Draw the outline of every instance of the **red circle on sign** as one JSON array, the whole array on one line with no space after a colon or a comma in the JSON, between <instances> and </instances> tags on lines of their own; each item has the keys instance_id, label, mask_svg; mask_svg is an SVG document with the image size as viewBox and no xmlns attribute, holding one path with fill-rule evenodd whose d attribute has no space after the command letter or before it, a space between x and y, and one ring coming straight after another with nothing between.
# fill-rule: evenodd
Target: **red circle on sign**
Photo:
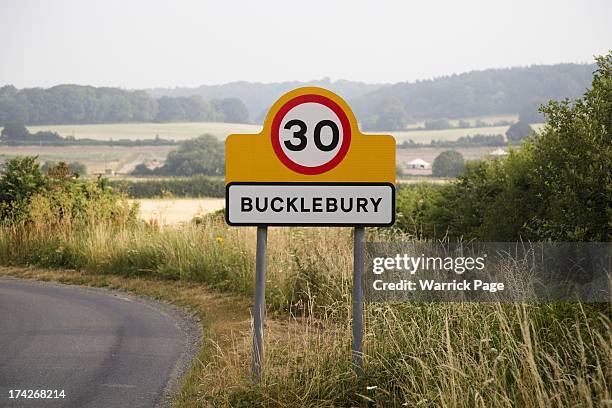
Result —
<instances>
[{"instance_id":1,"label":"red circle on sign","mask_svg":"<svg viewBox=\"0 0 612 408\"><path fill-rule=\"evenodd\" d=\"M313 175L324 173L336 167L344 158L348 151L351 140L351 132L350 123L346 114L342 108L334 101L324 96L315 94L308 94L296 97L286 102L278 111L273 119L271 127L271 140L274 151L281 162L290 169L302 174ZM339 119L342 127L343 135L342 143L336 155L329 161L321 165L315 166L305 166L295 162L285 154L280 144L280 137L279 132L281 123L286 114L295 107L305 103L316 103L321 104L332 110Z\"/></svg>"}]
</instances>

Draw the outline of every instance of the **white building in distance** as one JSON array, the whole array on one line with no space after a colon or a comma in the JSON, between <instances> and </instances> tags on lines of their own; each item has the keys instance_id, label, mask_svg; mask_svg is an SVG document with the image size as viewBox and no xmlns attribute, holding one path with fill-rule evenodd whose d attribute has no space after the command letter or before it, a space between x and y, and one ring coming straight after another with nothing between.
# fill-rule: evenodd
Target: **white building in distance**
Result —
<instances>
[{"instance_id":1,"label":"white building in distance","mask_svg":"<svg viewBox=\"0 0 612 408\"><path fill-rule=\"evenodd\" d=\"M418 158L411 161L406 166L410 169L429 169L431 164L419 158Z\"/></svg>"},{"instance_id":2,"label":"white building in distance","mask_svg":"<svg viewBox=\"0 0 612 408\"><path fill-rule=\"evenodd\" d=\"M505 149L499 148L490 153L489 155L493 157L504 157L509 155L509 153L504 150Z\"/></svg>"}]
</instances>

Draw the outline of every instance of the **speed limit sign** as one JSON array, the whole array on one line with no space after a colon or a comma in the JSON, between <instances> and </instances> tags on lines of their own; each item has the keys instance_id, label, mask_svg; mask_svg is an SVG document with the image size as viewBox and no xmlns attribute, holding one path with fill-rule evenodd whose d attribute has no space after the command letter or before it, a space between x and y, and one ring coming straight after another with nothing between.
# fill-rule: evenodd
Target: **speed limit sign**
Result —
<instances>
[{"instance_id":1,"label":"speed limit sign","mask_svg":"<svg viewBox=\"0 0 612 408\"><path fill-rule=\"evenodd\" d=\"M257 135L229 135L226 144L226 218L230 225L284 225L321 226L328 225L359 226L390 225L394 222L395 142L391 136L360 134L353 112L340 97L323 88L298 88L285 95L271 108L261 133Z\"/></svg>"},{"instance_id":2,"label":"speed limit sign","mask_svg":"<svg viewBox=\"0 0 612 408\"><path fill-rule=\"evenodd\" d=\"M311 175L320 174L330 170L340 163L349 150L351 139L351 133L350 124L346 114L333 100L320 95L309 94L299 96L285 103L274 117L272 122L271 143L278 158L289 168L299 173Z\"/></svg>"},{"instance_id":3,"label":"speed limit sign","mask_svg":"<svg viewBox=\"0 0 612 408\"><path fill-rule=\"evenodd\" d=\"M265 301L265 275L267 226L354 226L354 263L352 309L353 339L352 356L355 367L360 370L362 355L362 294L361 285L364 226L387 226L393 224L395 211L395 139L390 135L362 135L349 105L336 94L322 88L306 87L294 90L282 96L271 108L261 132L255 135L230 134L226 141L226 222L231 225L257 226L255 297L253 312L253 372L255 379L260 379L264 353L263 340Z\"/></svg>"}]
</instances>

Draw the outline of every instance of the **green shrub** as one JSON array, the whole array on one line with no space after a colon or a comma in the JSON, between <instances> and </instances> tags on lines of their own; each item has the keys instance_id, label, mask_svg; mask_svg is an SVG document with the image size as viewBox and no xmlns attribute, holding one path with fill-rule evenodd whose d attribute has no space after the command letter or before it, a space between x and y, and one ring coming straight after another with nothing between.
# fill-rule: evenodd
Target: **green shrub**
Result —
<instances>
[{"instance_id":1,"label":"green shrub","mask_svg":"<svg viewBox=\"0 0 612 408\"><path fill-rule=\"evenodd\" d=\"M463 171L465 167L465 161L462 155L458 151L452 150L448 150L439 154L434 160L432 167L432 175L436 177L455 177Z\"/></svg>"},{"instance_id":2,"label":"green shrub","mask_svg":"<svg viewBox=\"0 0 612 408\"><path fill-rule=\"evenodd\" d=\"M523 143L520 151L511 150L508 158L467 163L465 172L459 175L457 181L443 187L437 195L428 198L428 204L400 204L398 208L404 220L422 220L424 236L430 238L477 239L495 241L513 240L608 241L612 235L612 122L612 54L597 58L598 69L594 76L592 88L579 101L552 101L542 109L548 120L543 131ZM399 223L400 227L410 232L414 229L412 225Z\"/></svg>"},{"instance_id":3,"label":"green shrub","mask_svg":"<svg viewBox=\"0 0 612 408\"><path fill-rule=\"evenodd\" d=\"M107 185L106 180L100 178L95 181L84 181L78 178L64 161L48 168L47 174L42 173L36 157L24 157L8 160L0 171L0 222L5 224L28 223L38 226L96 222L111 222L117 224L132 223L136 221L137 206L128 204L124 198Z\"/></svg>"}]
</instances>

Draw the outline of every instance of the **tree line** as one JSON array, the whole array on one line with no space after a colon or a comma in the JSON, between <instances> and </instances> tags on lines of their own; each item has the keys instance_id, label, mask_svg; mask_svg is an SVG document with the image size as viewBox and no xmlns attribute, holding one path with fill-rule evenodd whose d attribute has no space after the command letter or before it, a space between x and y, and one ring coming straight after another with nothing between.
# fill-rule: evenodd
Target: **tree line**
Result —
<instances>
[{"instance_id":1,"label":"tree line","mask_svg":"<svg viewBox=\"0 0 612 408\"><path fill-rule=\"evenodd\" d=\"M292 89L304 86L318 86L327 88L345 98L353 108L362 128L366 130L403 130L409 122L442 119L457 119L474 116L510 114L520 114L521 120L530 123L542 122L543 118L538 109L541 104L553 99L568 97L578 97L584 93L590 84L595 68L594 64L555 64L501 69L489 69L413 82L404 82L393 84L369 84L344 80L330 81L327 77L321 80L302 82L253 83L244 81L218 85L209 85L192 88L159 88L148 91L156 97L198 95L206 99L224 97L237 97L244 101L252 115L251 120L261 124L269 108L279 96ZM441 123L431 122L432 129ZM469 127L464 123L458 127Z\"/></svg>"},{"instance_id":2,"label":"tree line","mask_svg":"<svg viewBox=\"0 0 612 408\"><path fill-rule=\"evenodd\" d=\"M434 119L455 119L476 116L507 114L520 114L520 120L529 123L541 122L544 118L538 111L539 106L549 100L567 97L578 97L586 91L592 79L595 66L586 64L557 64L546 66L536 66L501 69L489 69L410 83L400 83L378 89L350 102L365 130L404 130L409 122ZM446 122L429 122L430 127L448 127Z\"/></svg>"},{"instance_id":3,"label":"tree line","mask_svg":"<svg viewBox=\"0 0 612 408\"><path fill-rule=\"evenodd\" d=\"M225 196L225 185L223 180L219 178L212 178L201 175L184 178L156 179L146 179L134 181L130 180L113 180L109 181L109 185L119 191L124 193L131 198L156 198L173 196L178 197L215 197L220 198Z\"/></svg>"},{"instance_id":4,"label":"tree line","mask_svg":"<svg viewBox=\"0 0 612 408\"><path fill-rule=\"evenodd\" d=\"M4 144L12 146L29 146L33 145L44 146L120 146L128 147L176 145L178 142L168 139L163 139L158 136L148 139L135 139L102 140L86 138L76 138L72 136L63 137L56 132L48 131L39 131L32 134L23 124L9 123L2 128L0 135L0 145Z\"/></svg>"},{"instance_id":5,"label":"tree line","mask_svg":"<svg viewBox=\"0 0 612 408\"><path fill-rule=\"evenodd\" d=\"M245 123L249 121L249 114L244 102L237 98L230 98L206 100L199 96L163 97L156 99L143 90L130 91L116 88L70 85L59 85L47 89L37 88L18 89L11 85L0 87L0 125L14 123L31 125L60 124L147 122L214 121L218 122Z\"/></svg>"},{"instance_id":6,"label":"tree line","mask_svg":"<svg viewBox=\"0 0 612 408\"><path fill-rule=\"evenodd\" d=\"M450 127L446 120L477 116L508 114L520 114L522 122L535 123L543 121L537 107L549 100L567 97L579 97L589 86L595 66L591 64L557 64L476 71L421 81L385 85L326 79L318 81L262 84L242 81L229 84L188 88L141 90L130 91L114 88L71 85L61 85L46 89L32 88L19 90L9 85L0 88L0 123L51 124L198 121L223 121L232 123L263 122L268 109L280 95L294 88L307 85L324 86L345 98L353 108L363 129L372 131L387 130L405 130L407 123L426 120L430 129Z\"/></svg>"}]
</instances>

